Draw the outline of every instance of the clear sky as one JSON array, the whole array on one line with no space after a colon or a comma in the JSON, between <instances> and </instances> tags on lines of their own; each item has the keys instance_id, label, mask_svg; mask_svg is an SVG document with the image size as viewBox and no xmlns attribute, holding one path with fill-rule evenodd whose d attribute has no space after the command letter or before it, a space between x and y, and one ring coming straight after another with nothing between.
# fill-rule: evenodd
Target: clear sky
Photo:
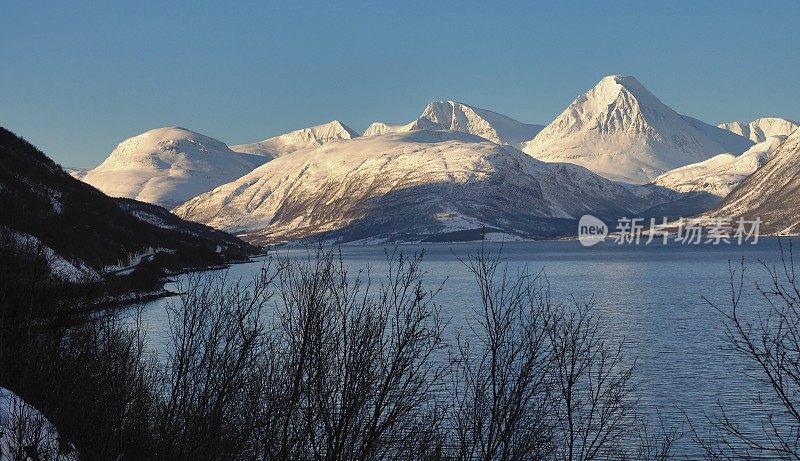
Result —
<instances>
[{"instance_id":1,"label":"clear sky","mask_svg":"<svg viewBox=\"0 0 800 461\"><path fill-rule=\"evenodd\" d=\"M144 2L7 2L0 17L0 124L20 134L65 166L96 166L121 140L155 127L177 124L232 144L257 141L284 132L337 119L361 132L372 121L407 122L416 117L430 100L454 99L499 112L526 122L546 124L578 95L608 74L633 74L671 108L711 123L773 115L800 120L800 1L774 2L732 1L594 2L302 2Z\"/></svg>"}]
</instances>

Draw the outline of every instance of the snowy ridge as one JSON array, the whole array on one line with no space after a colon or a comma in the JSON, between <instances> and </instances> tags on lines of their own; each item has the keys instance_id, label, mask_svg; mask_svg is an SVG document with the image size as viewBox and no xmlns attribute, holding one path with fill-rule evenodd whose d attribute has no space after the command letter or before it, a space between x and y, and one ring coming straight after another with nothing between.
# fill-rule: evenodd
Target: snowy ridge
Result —
<instances>
[{"instance_id":1,"label":"snowy ridge","mask_svg":"<svg viewBox=\"0 0 800 461\"><path fill-rule=\"evenodd\" d=\"M381 122L373 122L364 132L361 136L372 136L396 133L408 132L415 128L415 121L404 125L400 124L389 124Z\"/></svg>"},{"instance_id":2,"label":"snowy ridge","mask_svg":"<svg viewBox=\"0 0 800 461\"><path fill-rule=\"evenodd\" d=\"M727 130L744 137L748 138L752 141L758 143L766 141L768 137L777 136L787 136L800 126L798 122L782 118L772 117L767 117L754 120L745 125L738 121L720 124L718 127Z\"/></svg>"},{"instance_id":3,"label":"snowy ridge","mask_svg":"<svg viewBox=\"0 0 800 461\"><path fill-rule=\"evenodd\" d=\"M665 105L633 77L613 75L604 78L592 89L580 96L560 115L534 138L524 144L523 150L538 159L549 162L569 162L579 164L607 178L635 184L643 184L672 169L705 160L719 153L741 153L751 146L752 142L732 133L679 114Z\"/></svg>"},{"instance_id":4,"label":"snowy ridge","mask_svg":"<svg viewBox=\"0 0 800 461\"><path fill-rule=\"evenodd\" d=\"M521 236L558 234L557 224L564 224L573 232L574 219L587 212L603 215L615 215L645 208L644 200L617 184L599 177L581 167L565 164L547 164L536 160L509 146L501 146L474 135L453 131L415 130L410 132L360 138L345 142L328 143L314 150L300 152L271 161L239 179L193 199L175 209L176 215L227 231L242 234L250 241L261 243L287 240L331 233L342 241L372 238L404 240L448 232L486 227Z\"/></svg>"},{"instance_id":5,"label":"snowy ridge","mask_svg":"<svg viewBox=\"0 0 800 461\"><path fill-rule=\"evenodd\" d=\"M762 218L762 232L796 234L800 233L800 129L796 129L774 150L769 160L732 191L718 208L700 217L704 219L745 217L749 219Z\"/></svg>"},{"instance_id":6,"label":"snowy ridge","mask_svg":"<svg viewBox=\"0 0 800 461\"><path fill-rule=\"evenodd\" d=\"M455 101L436 101L430 103L416 120L404 125L398 125L375 122L364 132L364 136L368 136L407 132L413 130L446 130L457 131L476 135L495 143L520 147L524 141L529 140L541 130L544 126L523 123L501 114Z\"/></svg>"},{"instance_id":7,"label":"snowy ridge","mask_svg":"<svg viewBox=\"0 0 800 461\"><path fill-rule=\"evenodd\" d=\"M653 184L678 192L705 192L720 197L725 197L746 178L764 164L786 136L773 136L762 142L755 145L739 156L731 154L720 154L702 162L689 165L672 170L654 179Z\"/></svg>"},{"instance_id":8,"label":"snowy ridge","mask_svg":"<svg viewBox=\"0 0 800 461\"><path fill-rule=\"evenodd\" d=\"M328 123L297 130L254 143L231 146L231 149L237 152L261 155L273 159L300 150L316 148L330 141L344 139L352 139L358 137L358 133L335 119Z\"/></svg>"},{"instance_id":9,"label":"snowy ridge","mask_svg":"<svg viewBox=\"0 0 800 461\"><path fill-rule=\"evenodd\" d=\"M237 153L220 141L179 127L166 127L152 130L128 139L119 144L102 164L86 173L81 179L110 196L130 198L171 208L191 198L244 175L266 160L262 157Z\"/></svg>"}]
</instances>

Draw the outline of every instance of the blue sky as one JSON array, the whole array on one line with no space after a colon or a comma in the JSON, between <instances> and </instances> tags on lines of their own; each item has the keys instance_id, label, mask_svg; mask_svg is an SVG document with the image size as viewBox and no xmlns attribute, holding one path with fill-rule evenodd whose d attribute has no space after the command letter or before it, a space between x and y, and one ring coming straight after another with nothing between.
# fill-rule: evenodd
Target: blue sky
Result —
<instances>
[{"instance_id":1,"label":"blue sky","mask_svg":"<svg viewBox=\"0 0 800 461\"><path fill-rule=\"evenodd\" d=\"M338 119L361 132L371 121L406 122L416 117L430 100L453 99L501 112L523 121L546 124L578 95L608 74L631 74L677 111L714 123L772 115L800 119L800 1L779 2L723 1L685 2L410 2L241 2L231 7L218 2L14 2L4 5L0 23L0 124L27 138L63 165L90 166L97 164L123 139L155 127L177 124L233 144L260 140L290 130Z\"/></svg>"}]
</instances>

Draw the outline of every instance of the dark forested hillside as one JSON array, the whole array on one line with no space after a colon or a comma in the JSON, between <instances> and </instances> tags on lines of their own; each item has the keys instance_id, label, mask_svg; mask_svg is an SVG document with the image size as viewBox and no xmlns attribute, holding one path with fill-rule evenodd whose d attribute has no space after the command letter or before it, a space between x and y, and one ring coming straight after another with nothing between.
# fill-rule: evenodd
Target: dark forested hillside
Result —
<instances>
[{"instance_id":1,"label":"dark forested hillside","mask_svg":"<svg viewBox=\"0 0 800 461\"><path fill-rule=\"evenodd\" d=\"M35 237L67 260L81 260L96 270L125 260L132 254L147 252L151 249L161 249L149 266L172 271L211 266L244 259L257 250L237 238L201 225L181 220L162 208L129 200L112 199L90 186L72 177L37 148L8 130L0 128L0 226Z\"/></svg>"}]
</instances>

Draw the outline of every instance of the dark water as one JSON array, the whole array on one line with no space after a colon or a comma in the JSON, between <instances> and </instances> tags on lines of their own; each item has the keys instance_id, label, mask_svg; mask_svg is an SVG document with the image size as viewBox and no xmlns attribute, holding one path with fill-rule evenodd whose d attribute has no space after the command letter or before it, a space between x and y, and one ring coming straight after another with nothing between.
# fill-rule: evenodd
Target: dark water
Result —
<instances>
[{"instance_id":1,"label":"dark water","mask_svg":"<svg viewBox=\"0 0 800 461\"><path fill-rule=\"evenodd\" d=\"M609 242L585 249L577 241L505 243L501 252L513 267L529 266L532 271L544 270L555 299L565 300L572 295L581 301L593 298L611 341L624 341L627 358L636 360L637 393L643 414L656 425L659 412L669 426L685 425L684 411L701 432L707 428L703 415L717 411L718 402L750 424L758 424L758 414L765 409L752 401L764 386L743 374L749 367L741 358L726 350L721 316L702 297L724 304L730 297L729 261L737 265L744 258L749 281L746 286L745 299L751 308L763 302L752 287L755 280L764 280L764 270L759 263L776 264L781 261L778 239L761 239L758 245L690 246L675 245L621 246ZM456 256L464 256L479 249L477 243L458 244L425 244L424 268L427 272L426 283L431 288L446 281L438 298L455 329L466 325L477 296L473 280ZM341 250L346 262L354 268L369 265L371 275L377 279L385 274L384 246L342 246ZM148 304L144 314L150 337L158 348L165 344L165 299ZM233 266L230 270L233 277L254 275L262 265L257 262ZM680 454L695 457L698 453L687 434L676 449ZM309 250L301 248L278 248L278 253L284 256L306 258ZM403 244L400 248L404 252L420 251L424 246ZM488 249L499 250L500 244L487 244Z\"/></svg>"}]
</instances>

